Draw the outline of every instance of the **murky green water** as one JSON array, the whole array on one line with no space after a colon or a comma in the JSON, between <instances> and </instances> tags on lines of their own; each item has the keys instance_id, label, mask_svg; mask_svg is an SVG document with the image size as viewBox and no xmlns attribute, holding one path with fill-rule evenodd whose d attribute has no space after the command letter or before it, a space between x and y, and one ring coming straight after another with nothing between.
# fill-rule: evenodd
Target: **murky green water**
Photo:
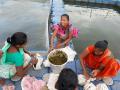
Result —
<instances>
[{"instance_id":1,"label":"murky green water","mask_svg":"<svg viewBox=\"0 0 120 90\"><path fill-rule=\"evenodd\" d=\"M74 5L67 4L66 2L65 7L66 11L70 16L70 17L72 24L80 29L79 36L79 38L78 39L74 39L73 41L75 48L75 50L79 53L81 53L85 47L91 44L94 44L96 41L101 40L108 40L109 44L109 47L113 53L115 57L120 59L120 14L118 14L118 12L113 10L113 9L102 8L90 7L78 5L72 4Z\"/></svg>"},{"instance_id":2,"label":"murky green water","mask_svg":"<svg viewBox=\"0 0 120 90\"><path fill-rule=\"evenodd\" d=\"M46 25L49 13L49 0L0 0L0 49L3 46L4 42L7 38L8 37L15 32L17 32L19 31L27 33L29 39L28 42L28 49L31 50L45 50L47 47L47 36Z\"/></svg>"}]
</instances>

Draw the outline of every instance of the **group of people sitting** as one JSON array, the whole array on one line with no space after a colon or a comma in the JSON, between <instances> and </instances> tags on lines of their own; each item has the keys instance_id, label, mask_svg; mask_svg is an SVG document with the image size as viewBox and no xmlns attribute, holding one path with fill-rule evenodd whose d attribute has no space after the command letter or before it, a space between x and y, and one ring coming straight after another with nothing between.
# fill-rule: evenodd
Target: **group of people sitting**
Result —
<instances>
[{"instance_id":1,"label":"group of people sitting","mask_svg":"<svg viewBox=\"0 0 120 90\"><path fill-rule=\"evenodd\" d=\"M93 45L89 45L80 55L80 62L82 66L83 72L84 76L85 74L86 79L88 79L91 77L95 77L98 79L103 79L104 81L108 80L112 81L109 84L109 85L113 83L112 78L112 77L116 76L120 68L120 65L118 60L114 58L111 52L108 47L108 42L105 40L101 41L98 41L94 44ZM36 54L28 52L25 48L28 40L28 39L26 34L22 32L17 32L12 35L12 36L8 38L5 44L5 45L0 52L0 58L1 56L0 62L0 66L3 65L9 64L11 65L15 65L16 71L17 72L13 75L9 77L9 79L15 77L15 76L24 77L27 73L28 69L34 65L36 65L38 61L34 56ZM60 23L56 25L53 25L52 29L54 30L50 41L50 47L49 51L50 51L57 48L61 48L69 45L69 43L74 37L78 37L78 30L71 25L69 20L69 16L67 14L63 14L61 17ZM56 84L56 88L59 90L78 90L78 81L77 74L73 71L70 69L63 69L60 74L58 80ZM26 65L25 62L25 54L29 55L31 58L32 56L31 61L30 59ZM0 84L3 85L4 85L5 81L6 80L2 77L0 77ZM54 45L55 42L54 41L55 37L57 39L57 43L58 44Z\"/></svg>"},{"instance_id":2,"label":"group of people sitting","mask_svg":"<svg viewBox=\"0 0 120 90\"><path fill-rule=\"evenodd\" d=\"M106 81L107 78L107 80L109 79L112 83L111 77L116 76L120 68L120 66L119 61L115 58L113 56L111 52L108 47L108 42L105 40L101 41L96 42L94 45L89 45L80 55L80 60L83 70L83 74L86 76L87 80L90 76L88 71L92 71L91 70L93 71L89 73L93 76L91 77L96 77L100 79L102 79ZM60 23L56 25L53 25L53 34L51 38L50 50L54 49L55 48L61 48L70 44L68 43L73 39L71 38L78 37L78 30L75 28L70 24L69 15L65 14L64 13L61 17ZM54 39L57 38L57 40L58 40L56 45L54 45ZM87 69L92 69L90 70Z\"/></svg>"}]
</instances>

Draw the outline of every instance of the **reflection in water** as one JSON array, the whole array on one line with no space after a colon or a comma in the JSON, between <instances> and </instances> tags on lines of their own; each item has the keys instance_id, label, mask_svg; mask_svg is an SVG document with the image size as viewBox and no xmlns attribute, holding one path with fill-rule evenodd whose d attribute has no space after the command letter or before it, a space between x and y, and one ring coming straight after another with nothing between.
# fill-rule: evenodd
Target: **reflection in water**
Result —
<instances>
[{"instance_id":1,"label":"reflection in water","mask_svg":"<svg viewBox=\"0 0 120 90\"><path fill-rule=\"evenodd\" d=\"M71 21L74 25L75 26L79 28L80 30L79 34L79 38L78 39L74 39L73 41L75 48L78 53L82 52L85 47L90 44L94 43L99 40L108 40L109 44L109 46L115 56L116 57L120 59L120 41L120 35L119 31L120 25L120 14L117 13L119 12L112 10L114 9L100 8L86 7L82 7L79 5L70 5L66 4L65 7L66 10L69 15L70 15ZM78 42L80 43L75 43Z\"/></svg>"},{"instance_id":2,"label":"reflection in water","mask_svg":"<svg viewBox=\"0 0 120 90\"><path fill-rule=\"evenodd\" d=\"M0 49L3 46L5 39L15 32L19 31L27 33L29 39L28 42L28 46L29 50L39 50L44 49L44 50L48 47L46 46L47 42L46 33L47 33L46 28L47 19L49 14L49 0L0 0L1 4L0 5Z\"/></svg>"}]
</instances>

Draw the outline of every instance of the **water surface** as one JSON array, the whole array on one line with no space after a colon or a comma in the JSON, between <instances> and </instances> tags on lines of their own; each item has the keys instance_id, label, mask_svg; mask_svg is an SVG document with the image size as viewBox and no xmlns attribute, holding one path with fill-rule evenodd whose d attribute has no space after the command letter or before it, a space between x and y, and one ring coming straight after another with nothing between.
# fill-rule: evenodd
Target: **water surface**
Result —
<instances>
[{"instance_id":1,"label":"water surface","mask_svg":"<svg viewBox=\"0 0 120 90\"><path fill-rule=\"evenodd\" d=\"M25 32L28 36L28 49L31 50L46 50L47 48L47 33L46 28L47 28L46 24L48 19L49 13L49 0L0 0L0 48L4 45L4 41L10 36L14 33L17 32Z\"/></svg>"},{"instance_id":2,"label":"water surface","mask_svg":"<svg viewBox=\"0 0 120 90\"><path fill-rule=\"evenodd\" d=\"M109 47L113 53L115 57L120 59L120 14L116 11L111 8L105 8L101 6L101 8L99 7L92 7L84 6L76 4L73 3L72 5L67 2L65 5L65 9L66 11L70 16L71 21L74 26L80 29L79 36L79 38L77 39L73 39L73 44L74 42L75 49L78 53L78 54L82 52L87 45L93 44L97 41L102 40L107 40L109 43Z\"/></svg>"}]
</instances>

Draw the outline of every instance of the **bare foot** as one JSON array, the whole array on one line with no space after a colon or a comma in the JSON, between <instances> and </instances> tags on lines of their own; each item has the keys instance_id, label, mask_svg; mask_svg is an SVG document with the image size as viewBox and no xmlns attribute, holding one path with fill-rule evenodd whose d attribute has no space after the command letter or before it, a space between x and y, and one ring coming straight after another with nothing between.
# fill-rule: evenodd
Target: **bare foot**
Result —
<instances>
[{"instance_id":1,"label":"bare foot","mask_svg":"<svg viewBox=\"0 0 120 90\"><path fill-rule=\"evenodd\" d=\"M2 87L5 83L5 79L0 79L0 85L2 85Z\"/></svg>"}]
</instances>

